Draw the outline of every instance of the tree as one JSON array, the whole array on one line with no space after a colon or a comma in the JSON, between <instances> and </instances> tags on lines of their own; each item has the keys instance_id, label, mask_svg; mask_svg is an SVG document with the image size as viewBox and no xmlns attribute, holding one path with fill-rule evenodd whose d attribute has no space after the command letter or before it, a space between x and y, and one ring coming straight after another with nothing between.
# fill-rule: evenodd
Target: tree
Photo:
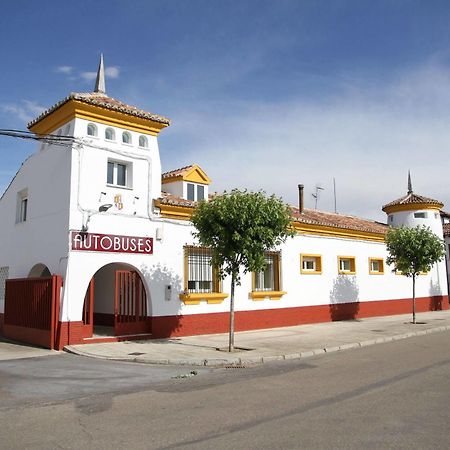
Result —
<instances>
[{"instance_id":1,"label":"tree","mask_svg":"<svg viewBox=\"0 0 450 450\"><path fill-rule=\"evenodd\" d=\"M272 249L285 241L287 237L293 234L290 229L291 213L289 207L280 200L274 196L268 197L262 192L255 193L236 190L216 196L209 202L200 202L191 219L197 231L193 234L202 245L210 248L212 253L212 264L218 269L218 276L222 279L227 275L231 276L229 347L230 352L234 350L234 299L235 285L240 283L240 270L242 266L244 273L262 271L265 266L265 251Z\"/></svg>"},{"instance_id":2,"label":"tree","mask_svg":"<svg viewBox=\"0 0 450 450\"><path fill-rule=\"evenodd\" d=\"M442 260L445 254L445 247L443 241L436 236L429 228L423 225L413 228L403 227L390 229L387 234L386 239L387 250L389 254L386 260L387 264L393 264L396 271L400 271L402 275L412 278L413 290L412 304L413 314L413 323L416 324L415 311L415 287L416 277L422 272L429 272L433 264Z\"/></svg>"}]
</instances>

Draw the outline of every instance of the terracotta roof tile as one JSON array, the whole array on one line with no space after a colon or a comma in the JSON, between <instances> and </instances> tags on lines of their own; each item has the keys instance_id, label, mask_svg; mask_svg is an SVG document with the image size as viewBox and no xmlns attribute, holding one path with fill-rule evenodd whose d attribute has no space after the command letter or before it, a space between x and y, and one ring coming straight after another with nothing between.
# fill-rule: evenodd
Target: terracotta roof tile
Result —
<instances>
[{"instance_id":1,"label":"terracotta roof tile","mask_svg":"<svg viewBox=\"0 0 450 450\"><path fill-rule=\"evenodd\" d=\"M184 175L189 171L195 167L195 164L193 164L177 169L163 173L162 176L163 179L168 178L170 178Z\"/></svg>"},{"instance_id":2,"label":"terracotta roof tile","mask_svg":"<svg viewBox=\"0 0 450 450\"><path fill-rule=\"evenodd\" d=\"M142 110L100 93L71 93L71 94L48 109L46 110L35 119L28 123L28 129L60 107L64 104L71 100L76 100L88 104L105 108L111 110L120 112L142 118L165 124L170 126L170 120L162 116Z\"/></svg>"},{"instance_id":3,"label":"terracotta roof tile","mask_svg":"<svg viewBox=\"0 0 450 450\"><path fill-rule=\"evenodd\" d=\"M388 225L377 222L346 215L317 211L315 210L305 209L301 215L296 207L291 207L293 217L295 221L302 223L319 225L351 230L384 234L387 233ZM163 192L162 196L159 200L161 204L167 204L177 206L183 206L191 208L195 207L197 203L193 201L187 200L181 198L165 192ZM215 194L212 194L208 197L212 198Z\"/></svg>"},{"instance_id":4,"label":"terracotta roof tile","mask_svg":"<svg viewBox=\"0 0 450 450\"><path fill-rule=\"evenodd\" d=\"M352 230L385 234L389 227L385 224L353 216L320 211L307 209L305 209L300 214L298 208L292 207L291 208L294 220L302 223L319 225Z\"/></svg>"},{"instance_id":5,"label":"terracotta roof tile","mask_svg":"<svg viewBox=\"0 0 450 450\"><path fill-rule=\"evenodd\" d=\"M414 204L428 204L435 205L438 207L443 207L443 204L437 200L426 197L410 192L404 196L389 203L385 204L382 208L383 211L391 207L399 205Z\"/></svg>"}]
</instances>

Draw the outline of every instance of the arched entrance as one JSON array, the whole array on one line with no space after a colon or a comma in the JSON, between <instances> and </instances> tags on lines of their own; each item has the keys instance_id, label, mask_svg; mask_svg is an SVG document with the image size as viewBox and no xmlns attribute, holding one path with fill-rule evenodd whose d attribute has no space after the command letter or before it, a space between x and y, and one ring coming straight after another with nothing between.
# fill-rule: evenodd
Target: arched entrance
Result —
<instances>
[{"instance_id":1,"label":"arched entrance","mask_svg":"<svg viewBox=\"0 0 450 450\"><path fill-rule=\"evenodd\" d=\"M119 263L113 263L105 266L98 270L92 278L87 289L84 301L82 321L83 325L83 338L89 338L94 336L119 336L151 333L151 321L148 315L149 307L149 301L143 281L140 275L134 267Z\"/></svg>"},{"instance_id":2,"label":"arched entrance","mask_svg":"<svg viewBox=\"0 0 450 450\"><path fill-rule=\"evenodd\" d=\"M28 275L28 278L44 278L51 277L51 273L47 266L41 263L38 263L33 266Z\"/></svg>"}]
</instances>

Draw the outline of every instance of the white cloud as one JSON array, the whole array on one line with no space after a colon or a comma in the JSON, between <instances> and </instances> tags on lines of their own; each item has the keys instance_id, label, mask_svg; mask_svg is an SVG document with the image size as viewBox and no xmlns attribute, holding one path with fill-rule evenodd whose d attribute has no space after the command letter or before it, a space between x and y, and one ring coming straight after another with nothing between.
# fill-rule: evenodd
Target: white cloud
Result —
<instances>
[{"instance_id":1,"label":"white cloud","mask_svg":"<svg viewBox=\"0 0 450 450\"><path fill-rule=\"evenodd\" d=\"M119 67L115 66L105 67L105 76L111 78L118 78L120 73L120 71Z\"/></svg>"},{"instance_id":2,"label":"white cloud","mask_svg":"<svg viewBox=\"0 0 450 450\"><path fill-rule=\"evenodd\" d=\"M119 67L115 66L111 66L106 68L105 69L105 76L108 78L118 78L120 73L120 71ZM91 81L96 79L97 75L97 72L80 72L80 77L84 79L87 82L91 82Z\"/></svg>"},{"instance_id":3,"label":"white cloud","mask_svg":"<svg viewBox=\"0 0 450 450\"><path fill-rule=\"evenodd\" d=\"M282 101L239 102L235 101L194 103L183 108L185 112L173 115L174 127L164 132L161 141L164 170L192 162L200 163L214 181L213 190L222 190L237 187L257 190L261 188L281 196L288 202L297 204L297 183L305 184L307 207L314 207L312 195L316 184L320 182L325 189L321 194L318 209L333 211L333 177L337 180L337 211L382 220L386 220L380 206L405 194L407 186L407 170L411 169L414 192L442 200L450 210L450 197L446 181L450 168L450 75L445 67L431 64L373 88L350 86L331 100L318 102L297 97ZM164 138L175 148L164 151ZM182 149L176 150L175 145L183 145ZM165 154L171 154L170 162ZM164 133L171 134L166 139Z\"/></svg>"},{"instance_id":4,"label":"white cloud","mask_svg":"<svg viewBox=\"0 0 450 450\"><path fill-rule=\"evenodd\" d=\"M30 121L37 116L43 112L46 108L40 105L34 101L26 100L22 100L18 103L6 103L0 104L0 111L5 115L10 115L19 120L26 123Z\"/></svg>"},{"instance_id":5,"label":"white cloud","mask_svg":"<svg viewBox=\"0 0 450 450\"><path fill-rule=\"evenodd\" d=\"M63 74L70 75L73 71L73 67L71 66L59 66L55 69L57 73L61 73Z\"/></svg>"},{"instance_id":6,"label":"white cloud","mask_svg":"<svg viewBox=\"0 0 450 450\"><path fill-rule=\"evenodd\" d=\"M96 79L97 73L98 72L81 72L80 75L80 77L84 79L86 81L91 81Z\"/></svg>"}]
</instances>

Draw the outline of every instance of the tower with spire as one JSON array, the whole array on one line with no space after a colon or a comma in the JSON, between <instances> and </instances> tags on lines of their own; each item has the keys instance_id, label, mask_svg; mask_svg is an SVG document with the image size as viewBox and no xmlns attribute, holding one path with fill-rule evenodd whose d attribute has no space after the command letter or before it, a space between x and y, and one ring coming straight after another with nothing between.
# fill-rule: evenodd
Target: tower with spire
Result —
<instances>
[{"instance_id":1,"label":"tower with spire","mask_svg":"<svg viewBox=\"0 0 450 450\"><path fill-rule=\"evenodd\" d=\"M428 227L439 237L443 238L443 231L440 210L444 207L443 202L414 193L412 184L410 171L408 171L407 194L385 205L381 208L388 216L388 225L394 227L406 226L407 227L414 227L424 225Z\"/></svg>"}]
</instances>

